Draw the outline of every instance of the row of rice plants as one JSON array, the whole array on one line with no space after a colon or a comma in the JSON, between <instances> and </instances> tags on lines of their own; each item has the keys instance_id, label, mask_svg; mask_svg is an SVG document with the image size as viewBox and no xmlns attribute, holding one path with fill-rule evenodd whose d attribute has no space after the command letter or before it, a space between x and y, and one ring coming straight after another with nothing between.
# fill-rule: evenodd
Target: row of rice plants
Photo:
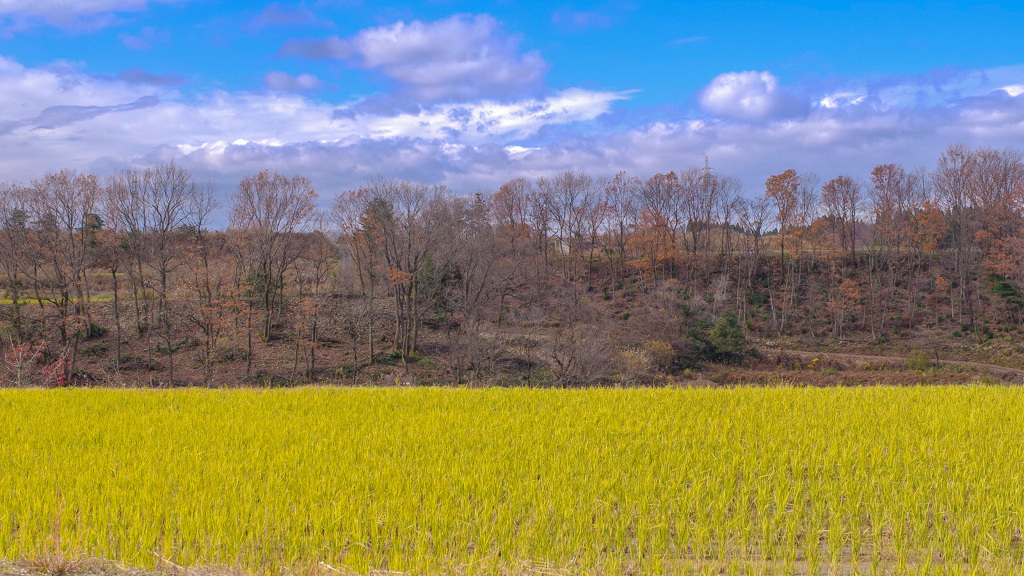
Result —
<instances>
[{"instance_id":1,"label":"row of rice plants","mask_svg":"<svg viewBox=\"0 0 1024 576\"><path fill-rule=\"evenodd\" d=\"M1006 573L1023 571L1024 390L990 387L902 389L723 389L591 390L327 389L207 391L0 390L0 558L19 559L55 553L105 558L146 568L164 560L185 566L230 565L250 572L275 573L324 563L343 572L398 571L480 573L559 569L574 573L679 573L701 570L747 573Z\"/></svg>"}]
</instances>

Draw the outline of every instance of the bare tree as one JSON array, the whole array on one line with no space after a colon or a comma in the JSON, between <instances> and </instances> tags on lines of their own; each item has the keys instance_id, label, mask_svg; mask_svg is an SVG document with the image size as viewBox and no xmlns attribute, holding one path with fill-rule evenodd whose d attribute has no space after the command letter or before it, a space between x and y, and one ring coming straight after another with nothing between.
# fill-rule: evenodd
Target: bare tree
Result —
<instances>
[{"instance_id":1,"label":"bare tree","mask_svg":"<svg viewBox=\"0 0 1024 576\"><path fill-rule=\"evenodd\" d=\"M1019 228L1021 217L1021 202L1024 195L1024 163L1020 151L1011 149L1001 150L990 148L980 148L974 152L976 169L970 190L971 200L977 211L978 229L972 240L977 243L982 255L987 256L1005 239L1011 236L1015 230Z\"/></svg>"},{"instance_id":2,"label":"bare tree","mask_svg":"<svg viewBox=\"0 0 1024 576\"><path fill-rule=\"evenodd\" d=\"M721 253L727 255L731 254L734 248L733 239L734 228L742 199L742 183L736 178L725 176L720 178L719 185L720 193L718 197L718 217L723 230L723 237L721 245ZM731 256L727 261L731 263Z\"/></svg>"},{"instance_id":3,"label":"bare tree","mask_svg":"<svg viewBox=\"0 0 1024 576\"><path fill-rule=\"evenodd\" d=\"M334 316L329 313L331 306L335 280L335 263L338 252L337 245L332 242L323 231L325 227L321 217L318 217L312 234L298 260L296 277L298 288L298 294L291 307L295 331L294 341L295 357L293 376L297 373L300 358L304 363L303 375L309 380L315 376L317 368L317 354L325 333L330 333L336 324Z\"/></svg>"},{"instance_id":4,"label":"bare tree","mask_svg":"<svg viewBox=\"0 0 1024 576\"><path fill-rule=\"evenodd\" d=\"M421 321L420 314L422 272L432 254L448 237L452 208L450 194L446 188L378 178L357 192L342 199L351 202L363 210L354 237L365 239L368 248L379 252L381 258L377 263L382 267L394 300L395 348L407 369L409 358L416 350ZM341 212L353 212L349 207Z\"/></svg>"},{"instance_id":5,"label":"bare tree","mask_svg":"<svg viewBox=\"0 0 1024 576\"><path fill-rule=\"evenodd\" d=\"M556 252L560 254L563 278L569 281L575 281L578 277L580 264L586 251L585 246L588 236L584 231L587 215L596 209L599 197L593 178L582 172L566 171L549 180L541 178L537 181L537 189L542 192L548 203L557 243Z\"/></svg>"},{"instance_id":6,"label":"bare tree","mask_svg":"<svg viewBox=\"0 0 1024 576\"><path fill-rule=\"evenodd\" d=\"M748 200L741 200L738 209L738 216L739 224L749 242L746 252L745 280L744 285L748 294L753 290L753 280L759 272L761 259L763 236L768 223L771 219L773 209L771 201L764 197L756 197ZM741 301L741 321L746 322L746 301L744 297Z\"/></svg>"},{"instance_id":7,"label":"bare tree","mask_svg":"<svg viewBox=\"0 0 1024 576\"><path fill-rule=\"evenodd\" d=\"M976 323L973 284L969 280L974 276L979 255L973 240L978 224L974 209L973 194L977 169L977 158L970 149L963 145L951 145L944 151L932 176L932 180L936 194L946 213L953 246L953 266L957 279L958 299L959 303L958 312L962 319L965 310L971 327Z\"/></svg>"},{"instance_id":8,"label":"bare tree","mask_svg":"<svg viewBox=\"0 0 1024 576\"><path fill-rule=\"evenodd\" d=\"M29 199L30 195L29 190L15 184L0 183L0 243L3 247L0 251L0 271L2 271L6 296L10 298L12 305L12 323L17 344L24 338L24 328L25 320L22 315L21 300L26 291L23 274L31 240L29 226L30 204Z\"/></svg>"},{"instance_id":9,"label":"bare tree","mask_svg":"<svg viewBox=\"0 0 1024 576\"><path fill-rule=\"evenodd\" d=\"M675 275L680 243L680 234L684 232L686 223L682 208L681 189L679 178L675 172L670 172L666 174L657 174L645 180L639 192L639 200L649 223L654 229L661 228L668 232L667 245L661 247L664 253L671 255L667 260L671 276Z\"/></svg>"},{"instance_id":10,"label":"bare tree","mask_svg":"<svg viewBox=\"0 0 1024 576\"><path fill-rule=\"evenodd\" d=\"M868 249L871 260L869 274L879 276L878 281L871 284L871 307L877 320L879 332L884 332L889 313L896 304L896 290L901 276L915 278L907 283L913 296L920 263L920 258L902 258L904 249L911 244L912 221L915 214L921 210L926 199L921 179L908 172L899 164L886 164L876 166L871 173L868 193L874 218L873 237ZM909 275L907 268L898 266L901 261L912 269Z\"/></svg>"},{"instance_id":11,"label":"bare tree","mask_svg":"<svg viewBox=\"0 0 1024 576\"><path fill-rule=\"evenodd\" d=\"M639 217L639 203L638 194L641 184L640 178L630 177L624 172L620 172L606 184L604 202L607 207L606 216L607 223L606 228L610 237L609 245L614 249L608 251L611 265L613 271L611 295L615 297L616 287L624 278L626 273L627 249L629 239L636 229ZM616 255L615 260L611 261L612 254Z\"/></svg>"},{"instance_id":12,"label":"bare tree","mask_svg":"<svg viewBox=\"0 0 1024 576\"><path fill-rule=\"evenodd\" d=\"M530 205L533 188L531 183L523 178L516 178L501 185L497 192L491 198L491 212L497 226L507 235L513 248L516 248L516 244L525 240L531 232L530 225Z\"/></svg>"},{"instance_id":13,"label":"bare tree","mask_svg":"<svg viewBox=\"0 0 1024 576\"><path fill-rule=\"evenodd\" d=\"M45 295L42 299L53 303L58 313L57 325L62 348L70 353L66 377L70 377L76 366L79 343L83 337L89 337L92 325L91 308L91 294L87 270L91 265L95 253L90 249L103 222L96 216L99 209L100 189L98 180L95 176L64 170L57 173L51 173L33 182L30 200L31 212L35 220L33 227L38 240L33 280L44 285Z\"/></svg>"},{"instance_id":14,"label":"bare tree","mask_svg":"<svg viewBox=\"0 0 1024 576\"><path fill-rule=\"evenodd\" d=\"M351 339L353 358L353 377L359 368L358 353L358 336L364 326L366 330L366 341L368 348L368 362L373 363L375 354L374 344L376 320L375 307L376 286L382 281L381 273L382 259L379 252L379 228L365 219L371 216L369 203L372 198L369 186L358 190L347 191L336 196L331 212L331 220L339 246L339 275L341 264L351 262L352 270L358 285L362 303L358 306L350 300L355 295L348 291L339 295L349 298L349 304L345 307L342 327ZM343 278L339 278L339 286L347 285ZM347 283L351 286L357 283Z\"/></svg>"},{"instance_id":15,"label":"bare tree","mask_svg":"<svg viewBox=\"0 0 1024 576\"><path fill-rule=\"evenodd\" d=\"M133 281L139 329L146 332L148 353L153 350L150 335L154 325L158 327L163 344L162 350L168 357L168 385L174 386L174 366L177 326L172 309L172 275L178 267L184 264L187 233L197 227L208 213L209 186L196 183L190 172L172 162L151 167L144 170L128 169L114 175L108 181L108 210L122 234L135 265L132 274L137 276ZM157 303L156 310L150 310L147 302L149 289L155 292ZM147 315L145 324L141 323L140 298Z\"/></svg>"},{"instance_id":16,"label":"bare tree","mask_svg":"<svg viewBox=\"0 0 1024 576\"><path fill-rule=\"evenodd\" d=\"M200 363L203 369L204 383L208 386L213 384L215 364L215 354L222 335L230 325L236 309L237 296L232 289L231 270L214 260L217 255L215 244L207 227L209 218L217 204L211 185L199 185L195 193L195 209L189 226L184 230L183 247L186 251L185 264L187 271L182 281L187 297L183 312L185 318L200 330L202 338Z\"/></svg>"},{"instance_id":17,"label":"bare tree","mask_svg":"<svg viewBox=\"0 0 1024 576\"><path fill-rule=\"evenodd\" d=\"M507 300L526 282L539 282L546 266L548 256L547 229L549 222L548 203L541 201L531 183L523 178L517 178L503 184L489 200L489 213L493 223L493 243L498 255L494 262L498 267L496 286L498 304L497 323L502 324Z\"/></svg>"},{"instance_id":18,"label":"bare tree","mask_svg":"<svg viewBox=\"0 0 1024 576\"><path fill-rule=\"evenodd\" d=\"M686 246L688 251L694 254L710 251L710 235L721 191L721 179L709 168L692 168L679 173L679 195L687 236Z\"/></svg>"},{"instance_id":19,"label":"bare tree","mask_svg":"<svg viewBox=\"0 0 1024 576\"><path fill-rule=\"evenodd\" d=\"M862 185L849 176L838 176L828 181L823 187L821 197L826 211L826 215L832 223L840 240L841 249L850 251L852 264L856 261L857 236L856 232L862 197Z\"/></svg>"},{"instance_id":20,"label":"bare tree","mask_svg":"<svg viewBox=\"0 0 1024 576\"><path fill-rule=\"evenodd\" d=\"M284 304L285 275L301 251L304 238L299 234L307 231L313 219L317 194L310 179L299 176L288 178L277 172L265 170L241 180L232 197L230 210L231 216L230 229L236 234L239 259L244 262L246 277L244 283L251 296L249 300L250 311L258 306L262 314L259 335L266 343L271 340L274 321ZM250 327L249 347L251 356L252 341Z\"/></svg>"}]
</instances>

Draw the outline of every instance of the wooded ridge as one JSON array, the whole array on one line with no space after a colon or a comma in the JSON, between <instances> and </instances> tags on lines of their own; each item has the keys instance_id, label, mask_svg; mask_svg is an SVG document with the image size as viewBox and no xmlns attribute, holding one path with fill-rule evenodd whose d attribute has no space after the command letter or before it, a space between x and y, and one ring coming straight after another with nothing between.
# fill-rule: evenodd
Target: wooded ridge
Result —
<instances>
[{"instance_id":1,"label":"wooded ridge","mask_svg":"<svg viewBox=\"0 0 1024 576\"><path fill-rule=\"evenodd\" d=\"M241 180L225 207L231 224L216 231L209 224L218 204L214 189L174 163L124 170L105 178L63 169L26 184L0 184L0 346L3 386L105 384L141 386L283 384L321 381L363 383L464 383L548 385L651 385L697 370L706 363L739 366L756 354L755 341L797 342L802 350L858 345L875 350L886 347L950 358L966 350L989 350L991 363L1022 368L1020 323L1024 317L1024 161L1019 150L948 146L933 169L908 170L898 164L878 165L866 176L842 175L826 180L790 169L768 177L763 191L742 191L739 181L704 166L644 178L623 173L607 179L569 171L550 178L510 180L493 193L462 197L445 188L379 177L337 195L324 210L311 180L264 170Z\"/></svg>"}]
</instances>

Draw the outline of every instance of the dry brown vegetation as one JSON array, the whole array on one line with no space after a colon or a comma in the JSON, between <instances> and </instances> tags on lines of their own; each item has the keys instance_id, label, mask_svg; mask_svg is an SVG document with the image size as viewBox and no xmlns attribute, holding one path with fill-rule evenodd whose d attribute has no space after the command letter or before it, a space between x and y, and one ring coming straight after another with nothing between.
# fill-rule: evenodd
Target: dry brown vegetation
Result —
<instances>
[{"instance_id":1,"label":"dry brown vegetation","mask_svg":"<svg viewBox=\"0 0 1024 576\"><path fill-rule=\"evenodd\" d=\"M815 383L907 383L1008 377L965 361L1021 368L1024 270L1024 164L1018 151L950 146L931 172L881 164L863 181L844 174L826 181L790 170L768 177L763 195L746 198L735 180L704 167L641 178L622 173L608 180L570 171L550 179L509 181L492 195L460 197L443 188L379 178L335 197L329 210L320 210L312 181L266 171L244 178L221 211L231 216L227 229L210 230L209 220L218 207L211 188L174 164L126 170L104 180L67 170L28 183L0 188L0 267L3 382L7 385L93 384L139 386L287 384L321 381L344 383L455 383L557 385L651 385L680 379L726 383L764 381L766 371ZM797 370L751 353L757 348L851 353L904 358L882 369L801 364ZM963 361L956 367L932 367L940 359ZM904 359L922 353L915 369Z\"/></svg>"}]
</instances>

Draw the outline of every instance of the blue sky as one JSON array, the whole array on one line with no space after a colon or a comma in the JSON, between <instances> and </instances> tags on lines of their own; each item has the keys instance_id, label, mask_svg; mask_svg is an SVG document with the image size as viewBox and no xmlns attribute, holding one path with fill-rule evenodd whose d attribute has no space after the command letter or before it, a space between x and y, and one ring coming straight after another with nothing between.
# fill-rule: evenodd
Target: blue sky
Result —
<instances>
[{"instance_id":1,"label":"blue sky","mask_svg":"<svg viewBox=\"0 0 1024 576\"><path fill-rule=\"evenodd\" d=\"M788 168L815 172L826 179L842 172L863 178L874 164L931 165L947 143L1016 147L1024 143L1024 3L913 2L899 3L751 2L477 2L453 0L414 3L326 0L269 3L204 0L0 0L0 180L25 182L64 167L105 174L124 166L176 160L227 192L244 175L263 168L312 177L325 198L379 174L448 185L460 194L492 189L514 176L539 177L574 168L607 177L622 169L641 176L701 164L706 153L719 170L742 179L747 195L760 193L765 177Z\"/></svg>"}]
</instances>

